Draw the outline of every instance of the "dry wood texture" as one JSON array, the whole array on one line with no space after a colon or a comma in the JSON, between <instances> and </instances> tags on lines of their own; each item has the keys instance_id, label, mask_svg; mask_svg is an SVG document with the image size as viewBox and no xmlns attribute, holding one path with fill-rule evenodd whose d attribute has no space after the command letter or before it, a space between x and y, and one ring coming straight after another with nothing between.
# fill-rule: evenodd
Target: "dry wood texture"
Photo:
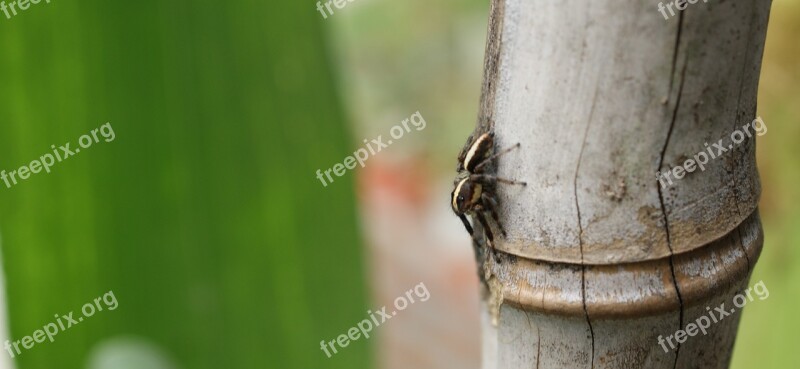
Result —
<instances>
[{"instance_id":1,"label":"dry wood texture","mask_svg":"<svg viewBox=\"0 0 800 369\"><path fill-rule=\"evenodd\" d=\"M713 326L706 337L696 337L665 354L655 338L672 334L706 311L745 289L763 240L756 208L760 193L753 137L731 146L730 134L756 118L756 95L770 2L763 0L696 2L666 21L654 3L616 0L582 1L493 0L490 18L478 132L494 129L500 147L522 142L522 149L501 159L496 170L500 176L527 181L528 187L500 186L499 192L502 208L500 216L510 235L496 241L500 263L490 261L485 270L491 296L486 302L484 368L691 368L727 368L740 311ZM662 189L655 175L681 165L723 138L725 151L699 168Z\"/></svg>"}]
</instances>

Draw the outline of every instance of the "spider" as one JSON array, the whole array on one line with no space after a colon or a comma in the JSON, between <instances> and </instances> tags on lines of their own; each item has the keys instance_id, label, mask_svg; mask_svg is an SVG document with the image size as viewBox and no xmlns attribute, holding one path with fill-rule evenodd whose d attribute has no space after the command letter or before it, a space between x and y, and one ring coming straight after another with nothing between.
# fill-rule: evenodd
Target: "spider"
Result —
<instances>
[{"instance_id":1,"label":"spider","mask_svg":"<svg viewBox=\"0 0 800 369\"><path fill-rule=\"evenodd\" d=\"M527 186L527 183L498 177L492 174L485 172L486 166L496 158L520 147L520 142L499 152L495 152L493 131L481 134L471 145L466 146L459 155L458 174L454 182L455 188L451 194L451 205L454 212L461 220L470 235L474 238L474 232L471 224L467 217L469 215L480 223L490 246L494 252L494 236L486 217L487 212L492 218L502 234L506 238L506 232L498 217L497 210L498 204L495 193L496 182L507 184Z\"/></svg>"}]
</instances>

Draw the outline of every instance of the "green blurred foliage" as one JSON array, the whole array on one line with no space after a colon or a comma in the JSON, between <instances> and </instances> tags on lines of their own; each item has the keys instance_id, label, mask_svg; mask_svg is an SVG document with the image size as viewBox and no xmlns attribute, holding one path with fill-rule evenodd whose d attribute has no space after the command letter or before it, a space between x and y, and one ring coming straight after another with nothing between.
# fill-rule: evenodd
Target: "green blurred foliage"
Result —
<instances>
[{"instance_id":1,"label":"green blurred foliage","mask_svg":"<svg viewBox=\"0 0 800 369\"><path fill-rule=\"evenodd\" d=\"M125 334L143 337L170 353L183 368L357 368L370 364L369 342L357 341L329 360L319 348L319 340L331 340L365 317L366 301L360 243L357 233L352 176L343 177L325 189L314 177L316 169L352 151L331 72L320 18L309 3L241 1L88 1L40 3L10 20L0 17L0 169L13 170L70 141L74 149L79 136L110 121L117 140L95 145L53 167L52 174L38 174L10 189L0 186L0 230L10 312L11 338L16 340L107 291L113 290L120 304L117 310L97 315L20 355L19 368L81 368L90 349L105 338Z\"/></svg>"}]
</instances>

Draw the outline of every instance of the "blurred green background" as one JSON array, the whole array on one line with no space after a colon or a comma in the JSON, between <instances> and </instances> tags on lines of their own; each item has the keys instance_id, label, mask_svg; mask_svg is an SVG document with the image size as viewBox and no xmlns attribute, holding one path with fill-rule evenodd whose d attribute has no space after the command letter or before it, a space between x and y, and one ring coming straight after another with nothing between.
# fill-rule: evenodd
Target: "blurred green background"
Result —
<instances>
[{"instance_id":1,"label":"blurred green background","mask_svg":"<svg viewBox=\"0 0 800 369\"><path fill-rule=\"evenodd\" d=\"M366 316L369 281L356 210L355 173L323 188L313 174L352 152L364 137L375 137L418 109L430 124L424 134L410 136L393 149L396 155L420 155L430 159L430 170L436 177L451 178L454 156L473 126L477 110L489 1L356 0L326 20L316 11L314 2L100 1L54 2L36 5L9 20L0 15L0 169L13 170L66 143L109 121L116 132L116 141L97 144L53 168L53 173L36 175L9 190L0 184L0 237L5 272L11 340L17 340L107 291L114 290L120 308L103 312L20 355L18 368L83 368L100 345L120 337L134 337L161 349L181 368L371 368L375 341L358 340L329 360L319 351L319 340L331 340ZM763 185L761 211L767 242L751 282L764 280L771 297L745 308L732 368L792 368L800 321L794 308L800 304L800 227L800 164L800 124L800 0L773 1L759 95L759 112L770 130L758 141L758 159Z\"/></svg>"},{"instance_id":2,"label":"blurred green background","mask_svg":"<svg viewBox=\"0 0 800 369\"><path fill-rule=\"evenodd\" d=\"M97 144L53 167L52 174L38 174L10 189L0 186L0 229L10 317L10 337L15 341L98 296L112 289L120 305L115 311L104 311L58 335L54 343L40 343L18 357L18 368L83 368L94 345L121 335L138 337L168 352L180 368L355 368L369 366L369 342L350 346L331 361L319 352L319 340L336 338L342 329L363 319L367 307L361 247L357 231L352 176L324 189L312 175L323 158L337 157L352 148L319 17L307 3L248 1L56 1L35 5L10 20L0 17L0 169L13 170L70 141L74 149L80 136L109 121L117 134L113 142Z\"/></svg>"}]
</instances>

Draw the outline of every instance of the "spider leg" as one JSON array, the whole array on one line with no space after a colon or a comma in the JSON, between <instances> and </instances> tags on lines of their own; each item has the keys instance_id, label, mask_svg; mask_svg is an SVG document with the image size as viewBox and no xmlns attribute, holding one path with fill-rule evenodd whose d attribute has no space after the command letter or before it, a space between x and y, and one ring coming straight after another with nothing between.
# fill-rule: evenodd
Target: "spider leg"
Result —
<instances>
[{"instance_id":1,"label":"spider leg","mask_svg":"<svg viewBox=\"0 0 800 369\"><path fill-rule=\"evenodd\" d=\"M485 206L487 210L490 214L500 230L500 231L504 238L508 235L507 234L501 222L500 222L498 214L496 210L498 206L497 202L494 196L487 194L485 191L481 196L484 202Z\"/></svg>"},{"instance_id":2,"label":"spider leg","mask_svg":"<svg viewBox=\"0 0 800 369\"><path fill-rule=\"evenodd\" d=\"M499 182L512 185L518 185L527 186L527 183L522 181L516 181L487 174L470 174L470 179L477 181L481 181L486 183L490 183Z\"/></svg>"},{"instance_id":3,"label":"spider leg","mask_svg":"<svg viewBox=\"0 0 800 369\"><path fill-rule=\"evenodd\" d=\"M488 157L478 164L473 170L473 172L479 172L479 171L484 165L488 164L492 160L509 152L515 149L520 147L522 145L519 143L515 144L517 145L512 146L494 154Z\"/></svg>"},{"instance_id":4,"label":"spider leg","mask_svg":"<svg viewBox=\"0 0 800 369\"><path fill-rule=\"evenodd\" d=\"M489 224L486 219L480 211L474 213L484 229L487 239L487 243L496 259L497 261L497 252L494 246L494 238Z\"/></svg>"},{"instance_id":5,"label":"spider leg","mask_svg":"<svg viewBox=\"0 0 800 369\"><path fill-rule=\"evenodd\" d=\"M458 215L468 232L469 232L470 236L473 236L474 231L465 215L463 214L458 214Z\"/></svg>"}]
</instances>

